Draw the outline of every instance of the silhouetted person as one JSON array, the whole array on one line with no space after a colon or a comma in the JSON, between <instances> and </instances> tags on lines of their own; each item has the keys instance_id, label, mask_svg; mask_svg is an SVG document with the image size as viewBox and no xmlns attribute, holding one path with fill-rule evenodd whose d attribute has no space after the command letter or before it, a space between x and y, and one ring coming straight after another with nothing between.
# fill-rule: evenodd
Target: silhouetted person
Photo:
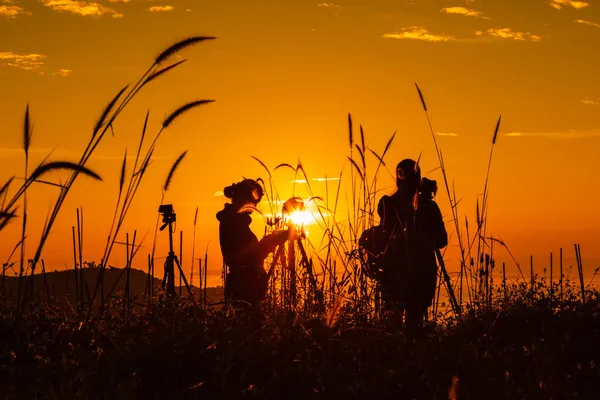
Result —
<instances>
[{"instance_id":1,"label":"silhouetted person","mask_svg":"<svg viewBox=\"0 0 600 400\"><path fill-rule=\"evenodd\" d=\"M437 267L434 250L447 246L447 236L441 213L433 198L437 189L435 182L425 178L422 186L420 168L413 159L404 159L397 165L396 174L397 191L390 196L383 196L378 205L378 213L381 220L380 225L387 240L384 252L378 261L381 271L379 278L387 308L392 309L395 317L400 320L405 312L407 330L412 332L422 326L424 316L434 297L437 277Z\"/></svg>"},{"instance_id":2,"label":"silhouetted person","mask_svg":"<svg viewBox=\"0 0 600 400\"><path fill-rule=\"evenodd\" d=\"M218 212L216 216L220 223L219 228L220 245L224 262L229 268L225 282L225 300L244 301L255 304L261 301L265 298L268 282L268 276L263 267L263 261L276 246L288 240L288 231L283 231L267 235L260 242L250 228L251 218L250 214L263 197L263 189L255 180L246 179L223 189L225 197L232 199L232 203L225 204L224 209Z\"/></svg>"},{"instance_id":3,"label":"silhouetted person","mask_svg":"<svg viewBox=\"0 0 600 400\"><path fill-rule=\"evenodd\" d=\"M437 285L437 265L435 252L449 244L447 234L440 209L434 199L437 192L437 181L423 178L419 191L418 200L418 206L416 212L415 235L416 241L413 274L410 281L415 283L410 285L409 296L410 301L407 311L407 325L412 322L417 325L421 326L428 307L432 305Z\"/></svg>"}]
</instances>

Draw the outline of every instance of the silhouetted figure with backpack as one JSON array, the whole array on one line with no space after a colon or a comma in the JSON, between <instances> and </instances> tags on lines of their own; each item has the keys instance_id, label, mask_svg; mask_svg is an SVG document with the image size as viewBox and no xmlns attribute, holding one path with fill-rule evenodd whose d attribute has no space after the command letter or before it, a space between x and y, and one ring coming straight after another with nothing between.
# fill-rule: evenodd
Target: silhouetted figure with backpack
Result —
<instances>
[{"instance_id":1,"label":"silhouetted figure with backpack","mask_svg":"<svg viewBox=\"0 0 600 400\"><path fill-rule=\"evenodd\" d=\"M378 213L380 217L380 226L362 237L362 245L366 245L371 238L370 248L375 250L374 265L374 278L378 280L383 294L385 307L392 312L396 320L400 322L404 313L407 331L413 332L421 327L428 307L432 304L437 282L437 269L435 250L447 246L447 235L440 210L433 198L437 190L436 182L426 178L422 180L419 165L413 159L404 159L397 165L396 174L397 191L389 196L383 196L378 205Z\"/></svg>"},{"instance_id":2,"label":"silhouetted figure with backpack","mask_svg":"<svg viewBox=\"0 0 600 400\"><path fill-rule=\"evenodd\" d=\"M263 266L264 259L279 245L288 240L288 231L282 231L266 235L260 242L250 228L251 214L261 199L264 193L262 186L253 179L246 179L225 188L224 193L225 197L230 198L233 202L225 204L224 209L218 212L216 216L220 223L219 228L220 245L223 259L229 270L225 280L225 301L244 301L254 305L265 299L269 277Z\"/></svg>"}]
</instances>

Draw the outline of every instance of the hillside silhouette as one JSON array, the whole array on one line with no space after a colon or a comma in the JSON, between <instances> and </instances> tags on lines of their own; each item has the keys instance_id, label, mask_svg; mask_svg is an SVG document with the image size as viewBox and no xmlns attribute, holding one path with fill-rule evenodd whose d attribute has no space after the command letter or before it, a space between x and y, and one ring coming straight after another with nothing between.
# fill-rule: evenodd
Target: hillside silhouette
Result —
<instances>
[{"instance_id":1,"label":"hillside silhouette","mask_svg":"<svg viewBox=\"0 0 600 400\"><path fill-rule=\"evenodd\" d=\"M77 299L75 279L75 270L64 270L44 273L37 273L33 275L33 283L34 297L45 301L49 296L51 300L62 300L67 299L73 302ZM138 269L131 268L129 272L129 291L133 298L142 299L146 296L150 282L157 291L162 285L162 280L156 277L152 279L146 272ZM122 293L126 290L127 282L127 270L108 266L103 272L103 284L99 289L99 293L103 290L105 296L112 292L113 294ZM77 279L83 284L85 300L88 292L92 296L100 272L100 268L93 266L77 270ZM19 278L15 276L7 276L0 279L0 294L8 301L14 300L17 295ZM208 303L214 303L223 301L223 287L207 287ZM31 292L31 275L23 278L22 290ZM201 289L196 286L191 286L192 292L197 300L201 294ZM187 297L187 288L176 286L176 293ZM178 284L178 277L175 278Z\"/></svg>"}]
</instances>

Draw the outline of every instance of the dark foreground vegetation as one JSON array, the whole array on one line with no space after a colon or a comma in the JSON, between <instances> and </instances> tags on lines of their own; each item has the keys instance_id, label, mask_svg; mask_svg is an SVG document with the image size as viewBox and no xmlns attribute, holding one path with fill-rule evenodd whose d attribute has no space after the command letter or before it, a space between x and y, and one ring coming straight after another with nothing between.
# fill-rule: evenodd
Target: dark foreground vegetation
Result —
<instances>
[{"instance_id":1,"label":"dark foreground vegetation","mask_svg":"<svg viewBox=\"0 0 600 400\"><path fill-rule=\"evenodd\" d=\"M189 47L215 38L196 36L179 41L159 54L137 82L120 90L100 115L78 163L46 160L31 170L28 160L33 130L28 106L25 112L23 135L25 177L22 182L14 176L0 186L0 232L10 223L21 222L21 234L15 246L3 267L0 294L0 399L82 399L275 398L526 399L600 398L599 292L585 287L580 248L575 245L579 284L563 283L562 248L560 255L560 284L551 286L535 279L532 257L529 282L507 285L504 262L501 287L494 284L494 247L507 250L525 281L524 275L505 242L487 234L488 180L501 119L495 125L481 203L477 198L475 226L459 216L459 199L453 191L421 89L416 87L433 140L461 257L459 272L450 278L441 262L437 300L442 292L458 300L452 312L429 323L419 336L409 338L381 312L378 288L364 273L368 260L356 245L361 234L375 224L379 173L387 168L384 159L393 142L395 133L379 153L367 147L362 125L357 130L348 114L349 155L351 188L347 228L335 219L341 184L331 202L327 194L319 221L325 235L320 246L325 256L291 257L287 266L279 259L265 309L234 309L220 305L205 306L223 293L206 291L207 260L197 266L205 289L181 288L173 299L160 292L160 280L154 277L158 218L146 274L131 268L140 243L122 227L162 134L182 115L213 100L194 100L174 109L152 135L147 112L138 146L128 151L135 156L132 164L124 154L116 204L101 263L86 267L83 261L83 209L77 211L77 229L73 226L73 270L54 273L46 271L42 255L46 243L69 192L79 176L101 180L100 176L86 166L104 136L115 131L115 124L124 109L144 87L172 71L186 60L172 61L175 55ZM27 234L27 191L33 184L46 183L60 189L31 259L24 253ZM256 157L269 177L265 184L271 216L279 213L279 200L270 169ZM311 201L324 200L312 190L303 165L278 164L306 182ZM126 244L127 259L123 269L112 269L109 263L117 244ZM186 151L172 165L162 190L163 198ZM69 178L61 184L46 181L47 175L68 171ZM367 168L367 157L376 158L376 168ZM435 311L446 309L436 301Z\"/></svg>"},{"instance_id":2,"label":"dark foreground vegetation","mask_svg":"<svg viewBox=\"0 0 600 400\"><path fill-rule=\"evenodd\" d=\"M429 324L419 337L410 340L396 327L388 325L383 319L358 313L347 303L334 315L315 317L279 310L237 310L218 308L204 310L183 299L166 300L159 295L148 305L126 311L122 304L111 304L111 310L82 327L82 317L71 308L36 303L21 317L6 305L0 314L0 398L91 398L108 399L131 398L236 398L249 397L272 398L352 398L359 397L437 399L486 399L597 398L600 390L600 345L600 300L596 291L587 291L585 303L569 287L565 288L561 301L556 291L551 298L541 284L534 295L526 285L509 287L491 307L466 310L462 318Z\"/></svg>"}]
</instances>

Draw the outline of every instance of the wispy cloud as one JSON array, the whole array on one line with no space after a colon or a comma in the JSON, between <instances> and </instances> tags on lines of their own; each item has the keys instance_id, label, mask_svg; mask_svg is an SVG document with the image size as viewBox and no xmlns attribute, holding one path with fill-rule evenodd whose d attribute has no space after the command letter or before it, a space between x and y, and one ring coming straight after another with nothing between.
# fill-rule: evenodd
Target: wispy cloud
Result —
<instances>
[{"instance_id":1,"label":"wispy cloud","mask_svg":"<svg viewBox=\"0 0 600 400\"><path fill-rule=\"evenodd\" d=\"M439 136L444 136L455 137L460 136L456 133L447 133L439 132L435 134Z\"/></svg>"},{"instance_id":2,"label":"wispy cloud","mask_svg":"<svg viewBox=\"0 0 600 400\"><path fill-rule=\"evenodd\" d=\"M78 0L40 0L45 6L57 11L62 11L71 13L82 16L96 17L100 17L105 14L112 15L113 18L121 18L124 16L115 10L95 2L90 2Z\"/></svg>"},{"instance_id":3,"label":"wispy cloud","mask_svg":"<svg viewBox=\"0 0 600 400\"><path fill-rule=\"evenodd\" d=\"M321 182L334 181L338 181L341 179L338 177L320 177L316 178L311 178L311 181ZM307 180L303 179L297 179L299 180L294 180L289 183L303 184L307 184L308 183Z\"/></svg>"},{"instance_id":4,"label":"wispy cloud","mask_svg":"<svg viewBox=\"0 0 600 400\"><path fill-rule=\"evenodd\" d=\"M224 192L222 191L216 191L214 194L215 197L222 197L224 196Z\"/></svg>"},{"instance_id":5,"label":"wispy cloud","mask_svg":"<svg viewBox=\"0 0 600 400\"><path fill-rule=\"evenodd\" d=\"M44 65L45 56L38 54L21 54L10 52L0 52L0 64L7 66L18 68L22 70L29 71L38 71L40 67Z\"/></svg>"},{"instance_id":6,"label":"wispy cloud","mask_svg":"<svg viewBox=\"0 0 600 400\"><path fill-rule=\"evenodd\" d=\"M171 11L175 8L173 6L167 5L165 6L153 6L148 9L148 11L153 12L166 12Z\"/></svg>"},{"instance_id":7,"label":"wispy cloud","mask_svg":"<svg viewBox=\"0 0 600 400\"><path fill-rule=\"evenodd\" d=\"M318 178L312 178L311 180L319 182L332 181L338 181L341 179L338 177L322 177Z\"/></svg>"},{"instance_id":8,"label":"wispy cloud","mask_svg":"<svg viewBox=\"0 0 600 400\"><path fill-rule=\"evenodd\" d=\"M317 7L323 7L338 8L342 8L342 6L332 3L319 3L318 2Z\"/></svg>"},{"instance_id":9,"label":"wispy cloud","mask_svg":"<svg viewBox=\"0 0 600 400\"><path fill-rule=\"evenodd\" d=\"M596 105L600 104L600 99L596 100L591 99L588 97L585 98L580 101L585 105Z\"/></svg>"},{"instance_id":10,"label":"wispy cloud","mask_svg":"<svg viewBox=\"0 0 600 400\"><path fill-rule=\"evenodd\" d=\"M583 1L565 0L550 0L550 6L551 6L556 9L560 9L565 6L570 6L577 9L585 8L585 7L589 6L589 3Z\"/></svg>"},{"instance_id":11,"label":"wispy cloud","mask_svg":"<svg viewBox=\"0 0 600 400\"><path fill-rule=\"evenodd\" d=\"M69 76L72 72L72 70L68 69L61 69L57 72L55 72L51 75L58 75L64 77L65 77Z\"/></svg>"},{"instance_id":12,"label":"wispy cloud","mask_svg":"<svg viewBox=\"0 0 600 400\"><path fill-rule=\"evenodd\" d=\"M414 26L402 29L401 32L394 33L390 33L382 35L383 38L396 39L406 39L419 40L431 42L442 42L456 40L455 38L451 36L434 34L430 32L422 26Z\"/></svg>"},{"instance_id":13,"label":"wispy cloud","mask_svg":"<svg viewBox=\"0 0 600 400\"><path fill-rule=\"evenodd\" d=\"M513 40L522 41L528 40L535 41L539 41L543 39L543 37L539 35L533 34L529 32L522 32L514 31L510 28L491 28L486 31L488 35L505 39L509 39ZM476 34L477 36L481 36L485 33L482 31L477 31Z\"/></svg>"},{"instance_id":14,"label":"wispy cloud","mask_svg":"<svg viewBox=\"0 0 600 400\"><path fill-rule=\"evenodd\" d=\"M511 132L504 135L510 137L534 137L541 138L564 139L575 139L595 137L600 137L600 130L579 131L571 130L567 132Z\"/></svg>"},{"instance_id":15,"label":"wispy cloud","mask_svg":"<svg viewBox=\"0 0 600 400\"><path fill-rule=\"evenodd\" d=\"M467 8L465 7L456 6L452 7L446 7L441 9L440 11L444 13L451 14L463 15L465 16L485 19L489 19L489 18L485 16L480 12L473 9Z\"/></svg>"},{"instance_id":16,"label":"wispy cloud","mask_svg":"<svg viewBox=\"0 0 600 400\"><path fill-rule=\"evenodd\" d=\"M25 12L25 11L22 7L14 5L10 5L8 2L9 5L0 5L0 16L11 18L15 18L20 15L31 15L31 13L29 12Z\"/></svg>"},{"instance_id":17,"label":"wispy cloud","mask_svg":"<svg viewBox=\"0 0 600 400\"><path fill-rule=\"evenodd\" d=\"M592 26L598 28L600 28L600 24L591 21L583 20L580 19L573 22L577 23Z\"/></svg>"}]
</instances>

